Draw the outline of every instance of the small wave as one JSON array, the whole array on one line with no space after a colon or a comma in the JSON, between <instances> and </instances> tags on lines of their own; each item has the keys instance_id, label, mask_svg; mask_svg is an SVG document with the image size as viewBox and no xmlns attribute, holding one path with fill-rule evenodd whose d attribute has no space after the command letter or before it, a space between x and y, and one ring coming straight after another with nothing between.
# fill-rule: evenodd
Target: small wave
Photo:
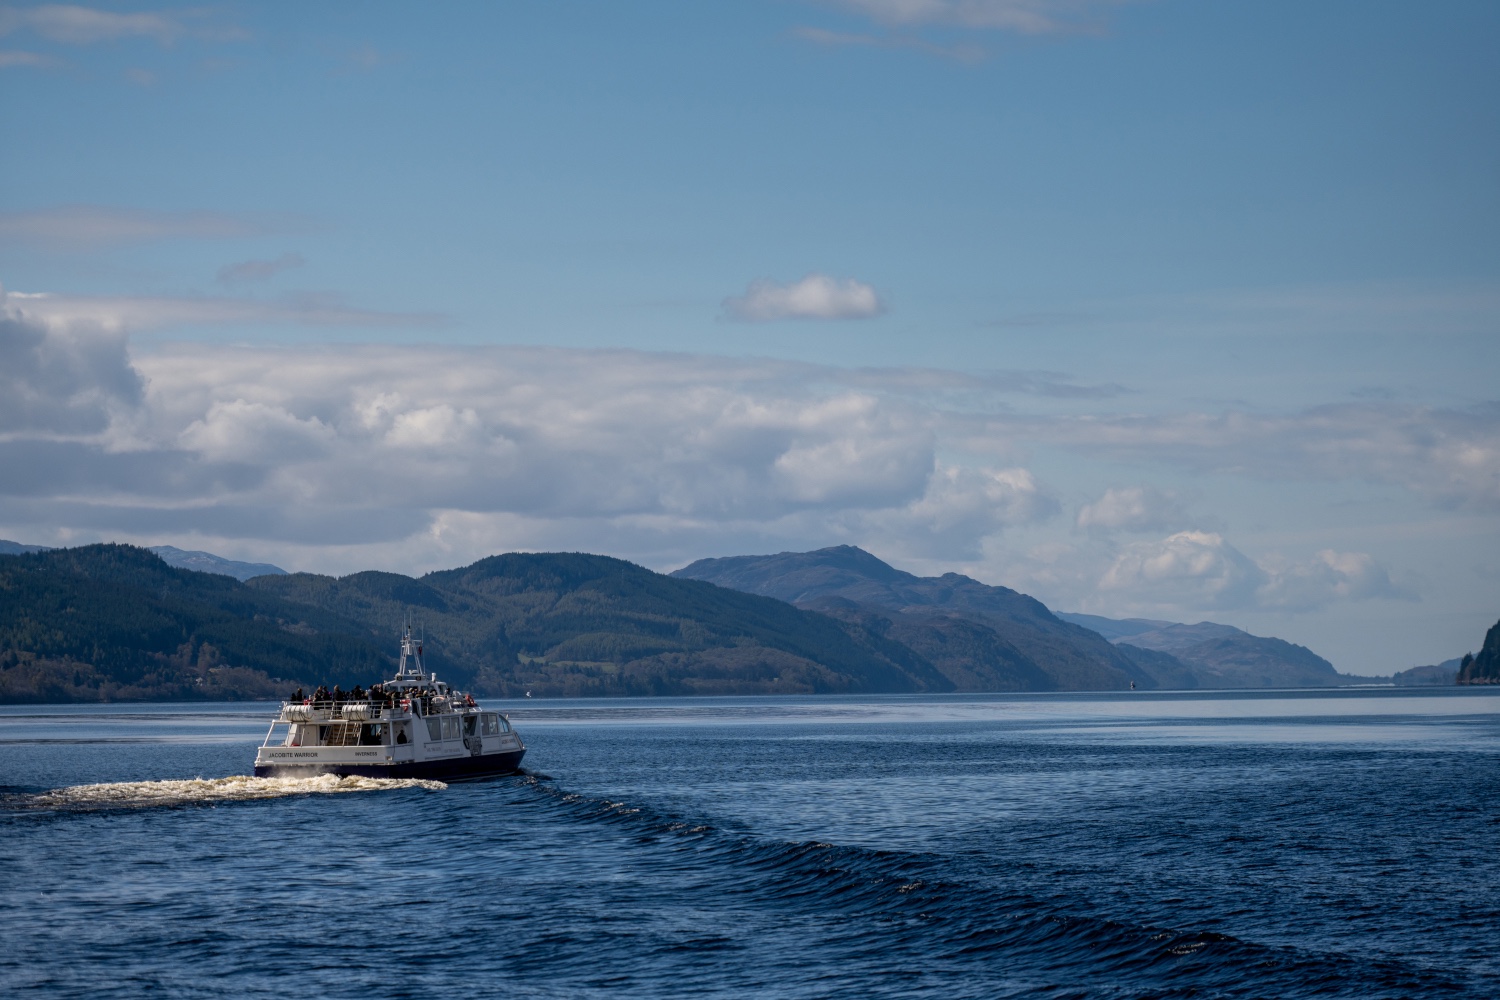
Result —
<instances>
[{"instance_id":1,"label":"small wave","mask_svg":"<svg viewBox=\"0 0 1500 1000\"><path fill-rule=\"evenodd\" d=\"M363 792L413 788L435 791L446 789L446 783L434 780L379 778L325 774L312 777L256 777L240 775L224 777L89 784L59 788L35 796L31 804L45 808L73 808L128 807L187 804L205 802L238 801L316 794Z\"/></svg>"}]
</instances>

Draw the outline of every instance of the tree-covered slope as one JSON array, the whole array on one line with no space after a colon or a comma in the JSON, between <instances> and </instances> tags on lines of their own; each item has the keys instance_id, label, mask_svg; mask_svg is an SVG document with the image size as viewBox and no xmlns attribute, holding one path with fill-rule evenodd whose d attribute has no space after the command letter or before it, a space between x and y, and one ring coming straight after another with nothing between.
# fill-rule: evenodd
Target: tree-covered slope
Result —
<instances>
[{"instance_id":1,"label":"tree-covered slope","mask_svg":"<svg viewBox=\"0 0 1500 1000\"><path fill-rule=\"evenodd\" d=\"M97 545L0 557L0 702L271 697L285 694L298 683L365 683L390 671L393 657L365 636L362 626L318 609L290 603L227 577L172 568L147 550L125 545Z\"/></svg>"},{"instance_id":2,"label":"tree-covered slope","mask_svg":"<svg viewBox=\"0 0 1500 1000\"><path fill-rule=\"evenodd\" d=\"M1478 654L1472 655L1466 654L1461 661L1457 679L1458 684L1491 684L1500 683L1500 621L1487 631L1483 645Z\"/></svg>"},{"instance_id":3,"label":"tree-covered slope","mask_svg":"<svg viewBox=\"0 0 1500 1000\"><path fill-rule=\"evenodd\" d=\"M473 685L479 692L512 696L529 691L539 696L946 691L953 687L929 662L906 647L853 624L795 608L784 602L658 574L619 559L581 553L499 554L463 568L432 573L418 579L387 573L363 573L338 579L304 574L256 578L249 586L290 601L306 603L386 631L408 616L424 626L432 668Z\"/></svg>"}]
</instances>

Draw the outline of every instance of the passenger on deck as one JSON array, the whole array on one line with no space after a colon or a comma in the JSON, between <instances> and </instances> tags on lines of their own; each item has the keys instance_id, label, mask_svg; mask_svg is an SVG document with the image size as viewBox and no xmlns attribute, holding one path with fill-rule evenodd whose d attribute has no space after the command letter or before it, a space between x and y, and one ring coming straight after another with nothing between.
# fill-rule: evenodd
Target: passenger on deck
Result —
<instances>
[{"instance_id":1,"label":"passenger on deck","mask_svg":"<svg viewBox=\"0 0 1500 1000\"><path fill-rule=\"evenodd\" d=\"M336 684L332 692L331 697L336 705L342 703L346 698L346 694L342 690L340 686Z\"/></svg>"},{"instance_id":2,"label":"passenger on deck","mask_svg":"<svg viewBox=\"0 0 1500 1000\"><path fill-rule=\"evenodd\" d=\"M306 699L302 688L300 686L294 693L290 699L292 703L297 704L304 703Z\"/></svg>"}]
</instances>

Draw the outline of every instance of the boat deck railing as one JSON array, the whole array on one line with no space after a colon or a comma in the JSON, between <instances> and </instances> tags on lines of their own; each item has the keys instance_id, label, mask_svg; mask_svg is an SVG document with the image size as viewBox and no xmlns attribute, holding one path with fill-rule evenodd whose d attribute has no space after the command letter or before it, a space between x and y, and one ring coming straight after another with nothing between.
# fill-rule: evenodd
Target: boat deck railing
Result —
<instances>
[{"instance_id":1,"label":"boat deck railing","mask_svg":"<svg viewBox=\"0 0 1500 1000\"><path fill-rule=\"evenodd\" d=\"M465 704L457 699L439 698L413 699L404 706L400 701L393 705L382 702L359 701L312 700L283 703L279 718L289 722L379 721L392 718L403 718L413 715L425 716L443 714L471 715L481 711L477 706Z\"/></svg>"}]
</instances>

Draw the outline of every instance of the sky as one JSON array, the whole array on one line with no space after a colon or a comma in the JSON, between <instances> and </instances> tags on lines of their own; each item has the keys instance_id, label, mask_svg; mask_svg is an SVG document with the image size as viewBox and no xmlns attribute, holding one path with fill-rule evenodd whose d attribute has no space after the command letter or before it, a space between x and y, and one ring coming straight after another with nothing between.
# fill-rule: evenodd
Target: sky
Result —
<instances>
[{"instance_id":1,"label":"sky","mask_svg":"<svg viewBox=\"0 0 1500 1000\"><path fill-rule=\"evenodd\" d=\"M1307 645L1344 671L1375 676L1476 650L1500 611L1500 6L1490 2L1179 2L1175 0L726 0L716 3L396 3L0 5L0 537L37 544L164 543L311 572L427 572L510 550L604 552L667 571L699 558L854 544L920 575L957 572L1033 594L1056 610L1233 625Z\"/></svg>"}]
</instances>

